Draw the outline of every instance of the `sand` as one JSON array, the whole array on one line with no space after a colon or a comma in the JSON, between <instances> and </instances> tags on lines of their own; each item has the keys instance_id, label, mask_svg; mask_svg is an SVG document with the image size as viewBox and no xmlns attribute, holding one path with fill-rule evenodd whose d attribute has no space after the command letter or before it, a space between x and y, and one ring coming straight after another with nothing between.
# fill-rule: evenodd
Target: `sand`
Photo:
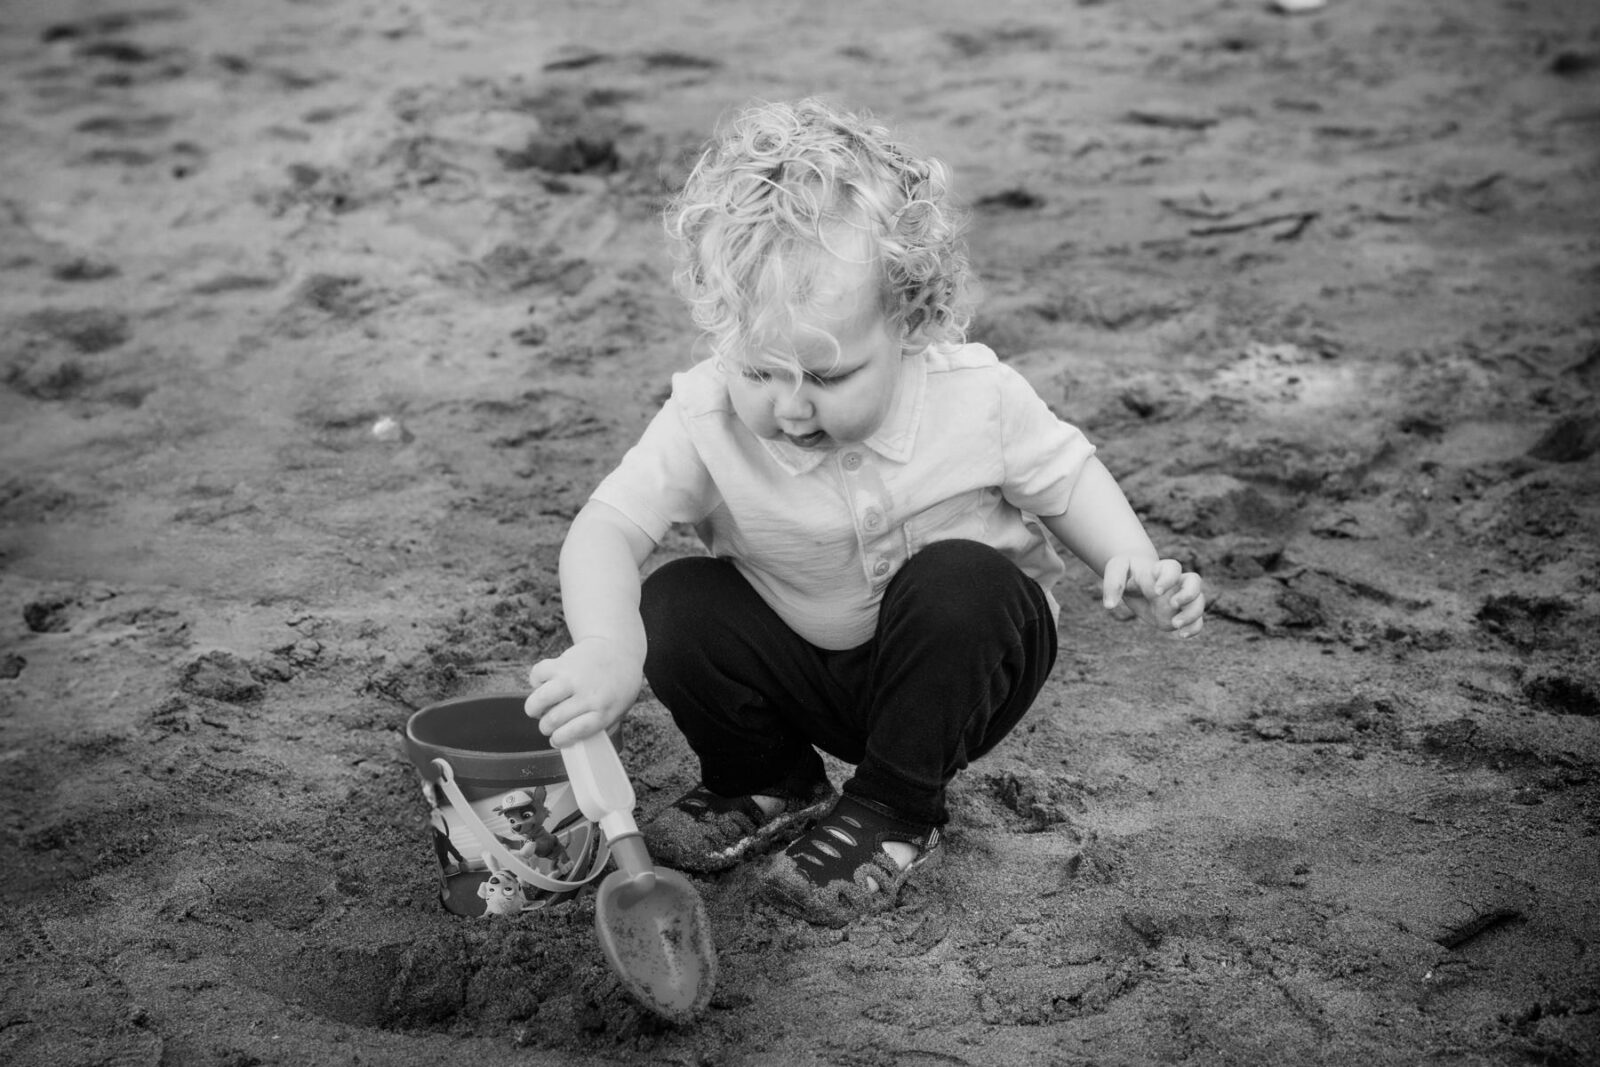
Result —
<instances>
[{"instance_id":1,"label":"sand","mask_svg":"<svg viewBox=\"0 0 1600 1067\"><path fill-rule=\"evenodd\" d=\"M695 1065L1578 1064L1600 1061L1600 658L1600 198L1600 12L1584 0L1339 0L1293 16L1252 0L843 4L211 1L145 5L15 0L0 22L0 706L0 1060L13 1064L691 1064ZM1061 661L1025 724L954 786L946 862L907 888L897 909L841 930L813 929L754 903L749 869L698 880L720 952L721 985L698 1023L670 1027L630 1000L597 953L591 895L509 922L456 918L439 909L421 796L399 739L411 711L451 695L516 690L529 663L564 644L554 564L566 523L694 355L688 318L671 293L658 210L717 116L746 100L811 94L871 109L954 168L986 297L975 331L1097 442L1161 545L1204 574L1216 606L1202 637L1179 643L1102 612L1086 569L1064 580ZM645 819L694 782L695 767L660 704L645 695L622 742ZM697 551L680 532L656 559Z\"/></svg>"}]
</instances>

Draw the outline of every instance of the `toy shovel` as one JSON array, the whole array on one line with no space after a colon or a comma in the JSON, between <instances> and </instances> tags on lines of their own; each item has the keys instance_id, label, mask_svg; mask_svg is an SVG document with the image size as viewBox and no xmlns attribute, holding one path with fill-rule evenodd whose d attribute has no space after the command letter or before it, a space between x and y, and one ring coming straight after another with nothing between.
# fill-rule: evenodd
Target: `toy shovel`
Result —
<instances>
[{"instance_id":1,"label":"toy shovel","mask_svg":"<svg viewBox=\"0 0 1600 1067\"><path fill-rule=\"evenodd\" d=\"M687 878L675 870L655 868L633 818L634 790L609 737L603 730L559 749L580 810L602 829L618 867L599 884L594 920L601 948L621 982L644 1005L672 1022L685 1022L707 1006L716 982L716 958L704 903Z\"/></svg>"}]
</instances>

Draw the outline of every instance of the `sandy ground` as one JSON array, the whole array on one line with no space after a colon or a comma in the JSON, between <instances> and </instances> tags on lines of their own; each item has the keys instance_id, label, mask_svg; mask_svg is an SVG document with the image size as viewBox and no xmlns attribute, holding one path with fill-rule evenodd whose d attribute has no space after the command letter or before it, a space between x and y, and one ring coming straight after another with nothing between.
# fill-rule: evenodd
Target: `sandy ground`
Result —
<instances>
[{"instance_id":1,"label":"sandy ground","mask_svg":"<svg viewBox=\"0 0 1600 1067\"><path fill-rule=\"evenodd\" d=\"M0 20L0 814L0 1060L13 1064L692 1064L696 1065L1579 1064L1600 1062L1600 591L1600 11L1585 0L1334 0L1319 13L1286 18L1251 0L844 3L181 0L168 6L11 0ZM816 93L872 109L953 166L975 213L971 242L988 297L976 331L1095 439L1162 544L1203 571L1217 604L1202 640L1172 643L1099 611L1086 570L1065 581L1062 660L1024 727L955 786L948 859L886 915L840 932L814 929L751 904L748 871L698 882L715 925L723 981L699 1023L674 1029L640 1010L605 969L592 938L592 896L509 923L454 918L438 909L420 794L398 733L411 710L449 695L517 687L526 664L563 643L553 566L566 520L638 431L691 351L687 320L670 293L657 212L718 113L747 99ZM694 770L663 709L647 697L624 742L646 816L691 784Z\"/></svg>"}]
</instances>

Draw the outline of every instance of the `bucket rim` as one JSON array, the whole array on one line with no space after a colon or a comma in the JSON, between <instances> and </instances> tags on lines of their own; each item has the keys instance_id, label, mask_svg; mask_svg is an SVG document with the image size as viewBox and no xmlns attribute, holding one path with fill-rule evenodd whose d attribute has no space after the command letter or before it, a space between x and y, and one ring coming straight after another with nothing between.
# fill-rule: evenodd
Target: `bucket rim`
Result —
<instances>
[{"instance_id":1,"label":"bucket rim","mask_svg":"<svg viewBox=\"0 0 1600 1067\"><path fill-rule=\"evenodd\" d=\"M414 756L424 755L477 764L491 763L496 765L519 760L531 760L541 765L553 760L558 767L563 762L560 750L528 719L533 739L539 746L513 749L491 749L471 748L418 736L417 725L428 718L473 705L513 704L519 714L528 694L517 691L493 691L469 694L434 702L416 710L407 719L404 731L404 741L407 748ZM615 743L620 740L623 720L619 718L605 729Z\"/></svg>"},{"instance_id":2,"label":"bucket rim","mask_svg":"<svg viewBox=\"0 0 1600 1067\"><path fill-rule=\"evenodd\" d=\"M418 724L436 715L474 705L502 704L513 701L519 708L527 698L525 693L510 691L471 694L434 702L416 710L408 717L404 732L407 743L419 749L439 754L481 758L488 757L501 760L542 756L559 756L559 751L549 743L549 739L535 728L533 732L540 744L536 747L488 750L447 743L419 736L417 730Z\"/></svg>"}]
</instances>

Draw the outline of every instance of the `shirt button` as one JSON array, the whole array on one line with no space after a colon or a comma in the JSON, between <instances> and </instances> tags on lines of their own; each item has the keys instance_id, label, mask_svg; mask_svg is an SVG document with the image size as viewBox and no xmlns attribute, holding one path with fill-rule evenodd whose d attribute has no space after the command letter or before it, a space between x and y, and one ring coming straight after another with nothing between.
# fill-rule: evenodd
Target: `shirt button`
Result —
<instances>
[{"instance_id":1,"label":"shirt button","mask_svg":"<svg viewBox=\"0 0 1600 1067\"><path fill-rule=\"evenodd\" d=\"M852 472L857 470L861 467L862 461L862 457L860 453L856 452L850 452L845 454L842 461L845 469Z\"/></svg>"},{"instance_id":2,"label":"shirt button","mask_svg":"<svg viewBox=\"0 0 1600 1067\"><path fill-rule=\"evenodd\" d=\"M890 569L890 563L886 560L880 560L873 566L873 575L880 577L886 575Z\"/></svg>"},{"instance_id":3,"label":"shirt button","mask_svg":"<svg viewBox=\"0 0 1600 1067\"><path fill-rule=\"evenodd\" d=\"M875 509L870 509L865 513L864 520L864 524L867 530L872 531L877 531L883 524L883 517L882 513Z\"/></svg>"}]
</instances>

